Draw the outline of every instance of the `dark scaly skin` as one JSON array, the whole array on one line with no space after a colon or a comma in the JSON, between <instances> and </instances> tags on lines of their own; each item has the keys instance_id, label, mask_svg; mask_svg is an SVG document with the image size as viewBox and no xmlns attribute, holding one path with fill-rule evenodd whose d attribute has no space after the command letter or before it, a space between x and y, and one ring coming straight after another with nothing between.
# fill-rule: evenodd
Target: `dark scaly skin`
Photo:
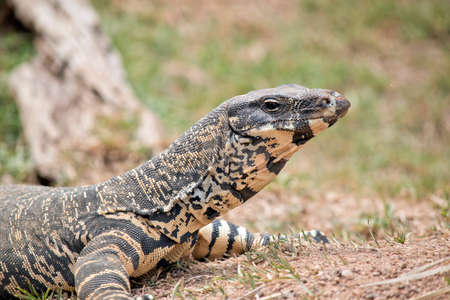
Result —
<instances>
[{"instance_id":1,"label":"dark scaly skin","mask_svg":"<svg viewBox=\"0 0 450 300\"><path fill-rule=\"evenodd\" d=\"M77 293L79 299L134 299L130 294L129 277L137 277L151 270L163 267L191 254L198 259L221 257L225 254L237 254L266 245L269 237L259 234L253 235L243 228L216 218L249 199L274 179L292 155L308 140L333 124L346 113L350 103L338 93L329 90L308 89L298 85L286 85L275 88L255 91L228 100L209 113L179 138L164 152L134 169L100 184L74 188L56 188L17 185L0 187L0 299L7 299L17 292L18 286L27 289L29 284L42 291L60 288Z\"/></svg>"}]
</instances>

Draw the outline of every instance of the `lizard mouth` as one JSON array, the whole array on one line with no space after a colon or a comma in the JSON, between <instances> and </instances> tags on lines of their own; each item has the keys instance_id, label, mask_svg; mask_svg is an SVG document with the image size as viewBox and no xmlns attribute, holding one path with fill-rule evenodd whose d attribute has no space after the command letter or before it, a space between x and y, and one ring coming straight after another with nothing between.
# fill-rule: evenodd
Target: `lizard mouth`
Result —
<instances>
[{"instance_id":1,"label":"lizard mouth","mask_svg":"<svg viewBox=\"0 0 450 300\"><path fill-rule=\"evenodd\" d=\"M344 117L352 104L346 99L342 97L335 99L334 109L330 111L319 112L311 114L310 116L303 119L297 120L289 120L285 121L294 124L293 128L288 128L295 132L299 132L300 134L307 130L303 124L306 123L311 125L311 123L321 123L315 120L321 120L329 125L326 127L331 127L338 120ZM313 128L309 128L312 129L314 133ZM297 125L300 124L300 126Z\"/></svg>"},{"instance_id":2,"label":"lizard mouth","mask_svg":"<svg viewBox=\"0 0 450 300\"><path fill-rule=\"evenodd\" d=\"M345 116L351 104L347 99L343 98L341 99L337 99L336 102L335 113L330 116L322 116L310 118L305 122L308 126L300 126L294 130L294 135L291 141L297 145L302 145L325 129L330 127L337 122L337 120Z\"/></svg>"}]
</instances>

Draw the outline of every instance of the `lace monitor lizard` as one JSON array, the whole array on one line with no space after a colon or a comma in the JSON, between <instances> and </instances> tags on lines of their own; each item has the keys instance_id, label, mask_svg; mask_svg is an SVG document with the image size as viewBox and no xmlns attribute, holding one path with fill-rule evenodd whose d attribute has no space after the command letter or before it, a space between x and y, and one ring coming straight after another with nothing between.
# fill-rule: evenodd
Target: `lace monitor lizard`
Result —
<instances>
[{"instance_id":1,"label":"lace monitor lizard","mask_svg":"<svg viewBox=\"0 0 450 300\"><path fill-rule=\"evenodd\" d=\"M30 284L38 290L44 291L48 288L76 291L78 299L151 299L150 295L131 297L129 279L175 262L180 258L189 255L197 259L221 257L225 254L238 254L268 244L269 236L262 234L252 234L243 228L216 218L233 208L242 204L273 180L293 154L307 141L334 123L347 112L351 103L334 90L310 89L292 83L269 89L256 90L227 100L196 123L163 152L134 169L99 184L80 187L52 187L17 185L0 186L0 299L11 299L19 287L27 289Z\"/></svg>"}]
</instances>

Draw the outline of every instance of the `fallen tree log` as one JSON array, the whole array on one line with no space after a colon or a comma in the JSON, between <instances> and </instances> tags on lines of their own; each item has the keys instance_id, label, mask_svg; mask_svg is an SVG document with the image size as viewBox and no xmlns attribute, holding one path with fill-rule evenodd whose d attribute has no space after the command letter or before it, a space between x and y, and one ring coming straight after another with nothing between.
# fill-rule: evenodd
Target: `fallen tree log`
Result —
<instances>
[{"instance_id":1,"label":"fallen tree log","mask_svg":"<svg viewBox=\"0 0 450 300\"><path fill-rule=\"evenodd\" d=\"M127 159L127 145L150 148L159 152L162 145L161 127L157 117L144 107L134 95L127 82L120 56L100 27L99 17L86 0L9 0L17 18L28 28L35 33L35 46L37 53L33 60L18 67L11 76L9 86L18 104L26 138L31 150L31 154L36 166L38 176L46 181L59 183L78 182L77 176L87 176L81 182L90 181L89 173L95 170L99 172L114 159ZM116 154L122 151L124 155Z\"/></svg>"}]
</instances>

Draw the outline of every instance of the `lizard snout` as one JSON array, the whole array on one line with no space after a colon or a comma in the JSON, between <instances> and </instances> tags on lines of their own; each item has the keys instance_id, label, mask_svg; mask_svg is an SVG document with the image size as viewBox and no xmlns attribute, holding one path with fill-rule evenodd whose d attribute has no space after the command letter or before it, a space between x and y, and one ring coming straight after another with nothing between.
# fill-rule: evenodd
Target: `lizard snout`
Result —
<instances>
[{"instance_id":1,"label":"lizard snout","mask_svg":"<svg viewBox=\"0 0 450 300\"><path fill-rule=\"evenodd\" d=\"M335 109L336 115L339 119L340 118L344 117L351 105L350 101L343 96L339 93L335 91L330 91L329 94L329 98L334 100L335 102Z\"/></svg>"},{"instance_id":2,"label":"lizard snout","mask_svg":"<svg viewBox=\"0 0 450 300\"><path fill-rule=\"evenodd\" d=\"M342 97L341 99L336 99L336 113L339 118L340 118L344 117L351 105L350 101Z\"/></svg>"}]
</instances>

